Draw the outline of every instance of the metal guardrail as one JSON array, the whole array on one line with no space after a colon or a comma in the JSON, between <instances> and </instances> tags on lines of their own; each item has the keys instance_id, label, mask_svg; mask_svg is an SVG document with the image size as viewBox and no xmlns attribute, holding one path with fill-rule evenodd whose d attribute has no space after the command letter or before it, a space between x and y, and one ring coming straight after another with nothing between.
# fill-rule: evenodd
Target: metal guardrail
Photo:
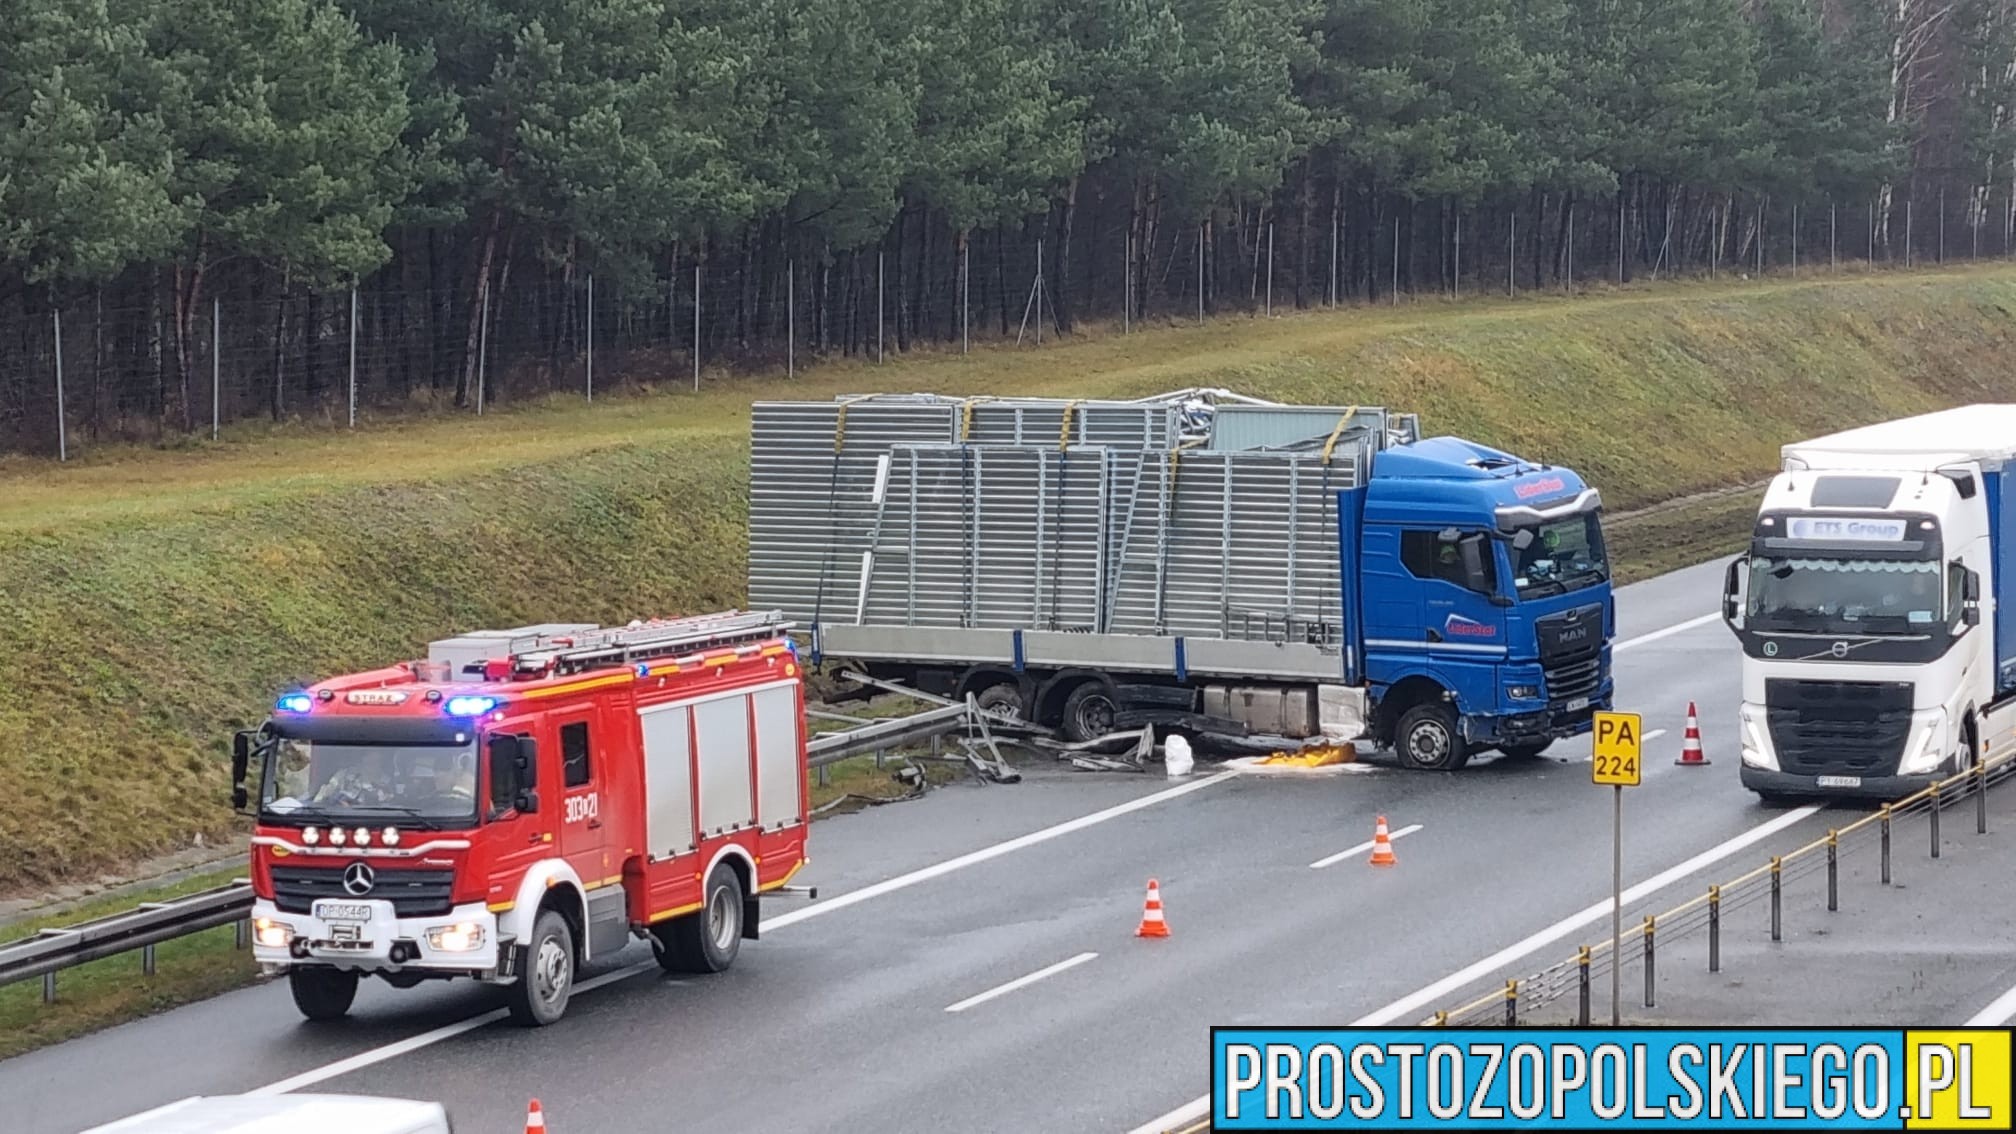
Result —
<instances>
[{"instance_id":1,"label":"metal guardrail","mask_svg":"<svg viewBox=\"0 0 2016 1134\"><path fill-rule=\"evenodd\" d=\"M1929 817L1929 857L1940 858L1942 812L1949 803L1972 797L1975 802L1975 833L1987 834L1987 789L2016 773L2016 749L2010 749L1900 799L1882 805L1869 814L1724 883L1709 886L1705 892L1661 913L1645 916L1637 927L1624 929L1621 937L1578 948L1577 954L1520 980L1507 980L1504 987L1420 1021L1420 1026L1518 1025L1521 1010L1531 1013L1573 993L1578 999L1578 1025L1591 1025L1591 989L1594 979L1607 976L1619 965L1642 961L1645 1008L1656 1006L1657 944L1703 932L1708 936L1708 972L1719 972L1722 921L1732 911L1769 901L1771 940L1782 941L1782 893L1789 882L1825 871L1828 912L1839 911L1839 860L1847 853L1866 851L1872 837L1879 847L1881 884L1890 885L1894 827L1897 819L1923 814Z\"/></svg>"},{"instance_id":2,"label":"metal guardrail","mask_svg":"<svg viewBox=\"0 0 2016 1134\"><path fill-rule=\"evenodd\" d=\"M228 885L163 902L144 903L126 911L65 927L44 929L28 937L0 945L0 988L42 976L44 1002L55 999L55 978L58 971L136 950L143 950L143 972L154 974L154 945L235 922L238 927L236 946L243 949L248 943L249 915L253 900L249 879L239 879ZM1007 718L982 710L969 698L966 703L943 702L939 708L808 739L808 767L818 769L857 755L899 748L967 728L991 742L988 724L1013 724Z\"/></svg>"},{"instance_id":3,"label":"metal guardrail","mask_svg":"<svg viewBox=\"0 0 2016 1134\"><path fill-rule=\"evenodd\" d=\"M65 927L44 929L24 939L0 945L0 987L41 976L44 980L44 1001L54 1000L56 973L60 970L139 949L144 951L143 970L151 975L154 970L154 946L162 942L235 922L239 925L238 946L244 947L246 918L254 901L248 879L167 901L144 903L126 911Z\"/></svg>"}]
</instances>

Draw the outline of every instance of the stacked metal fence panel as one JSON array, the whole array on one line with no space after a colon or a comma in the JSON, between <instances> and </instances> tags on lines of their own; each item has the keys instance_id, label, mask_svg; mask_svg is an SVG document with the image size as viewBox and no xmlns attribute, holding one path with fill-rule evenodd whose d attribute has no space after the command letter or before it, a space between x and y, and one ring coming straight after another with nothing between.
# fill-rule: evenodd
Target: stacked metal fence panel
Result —
<instances>
[{"instance_id":1,"label":"stacked metal fence panel","mask_svg":"<svg viewBox=\"0 0 2016 1134\"><path fill-rule=\"evenodd\" d=\"M1314 644L1330 655L1341 649L1337 493L1364 484L1370 453L1399 431L1411 437L1415 423L1377 408L1226 406L1226 432L1198 441L1178 400L956 399L930 395L855 395L828 402L759 403L753 407L750 497L750 603L807 623L943 630L1018 630Z\"/></svg>"}]
</instances>

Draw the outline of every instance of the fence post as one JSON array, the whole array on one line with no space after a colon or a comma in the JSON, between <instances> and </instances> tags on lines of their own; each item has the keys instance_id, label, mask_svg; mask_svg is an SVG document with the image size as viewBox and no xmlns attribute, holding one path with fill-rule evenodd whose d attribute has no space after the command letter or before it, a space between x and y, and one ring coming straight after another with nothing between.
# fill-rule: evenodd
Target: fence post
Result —
<instances>
[{"instance_id":1,"label":"fence post","mask_svg":"<svg viewBox=\"0 0 2016 1134\"><path fill-rule=\"evenodd\" d=\"M1644 1005L1649 1008L1654 1006L1655 996L1655 919L1653 915L1647 915L1644 920L1643 934L1644 938Z\"/></svg>"},{"instance_id":2,"label":"fence post","mask_svg":"<svg viewBox=\"0 0 2016 1134\"><path fill-rule=\"evenodd\" d=\"M1205 320L1205 284L1206 280L1205 265L1205 222L1200 222L1198 229L1198 244L1197 263L1198 285L1197 303L1198 321L1201 326Z\"/></svg>"},{"instance_id":3,"label":"fence post","mask_svg":"<svg viewBox=\"0 0 2016 1134\"><path fill-rule=\"evenodd\" d=\"M1838 912L1838 832L1830 828L1827 839L1827 862L1828 912Z\"/></svg>"},{"instance_id":4,"label":"fence post","mask_svg":"<svg viewBox=\"0 0 2016 1134\"><path fill-rule=\"evenodd\" d=\"M1123 334L1131 334L1132 278L1132 257L1133 247L1132 232L1124 235L1123 268Z\"/></svg>"},{"instance_id":5,"label":"fence post","mask_svg":"<svg viewBox=\"0 0 2016 1134\"><path fill-rule=\"evenodd\" d=\"M62 354L62 328L60 310L51 312L54 321L56 418L59 447L59 462L67 462L67 433L64 400L64 380Z\"/></svg>"},{"instance_id":6,"label":"fence post","mask_svg":"<svg viewBox=\"0 0 2016 1134\"><path fill-rule=\"evenodd\" d=\"M1591 1021L1591 949L1585 945L1579 947L1577 960L1578 972L1578 1026L1588 1027Z\"/></svg>"},{"instance_id":7,"label":"fence post","mask_svg":"<svg viewBox=\"0 0 2016 1134\"><path fill-rule=\"evenodd\" d=\"M1931 786L1929 825L1930 857L1937 860L1940 856L1940 813L1942 809L1942 803L1939 783L1935 782Z\"/></svg>"},{"instance_id":8,"label":"fence post","mask_svg":"<svg viewBox=\"0 0 2016 1134\"><path fill-rule=\"evenodd\" d=\"M213 364L213 441L218 440L221 429L221 300L213 296L212 360Z\"/></svg>"},{"instance_id":9,"label":"fence post","mask_svg":"<svg viewBox=\"0 0 2016 1134\"><path fill-rule=\"evenodd\" d=\"M348 426L354 430L356 424L357 384L357 341L358 295L357 289L354 285L350 290L348 384Z\"/></svg>"},{"instance_id":10,"label":"fence post","mask_svg":"<svg viewBox=\"0 0 2016 1134\"><path fill-rule=\"evenodd\" d=\"M1274 278L1275 265L1274 252L1274 236L1275 226L1271 219L1268 226L1268 242L1267 249L1268 277L1266 293L1266 315L1271 319L1271 301Z\"/></svg>"},{"instance_id":11,"label":"fence post","mask_svg":"<svg viewBox=\"0 0 2016 1134\"><path fill-rule=\"evenodd\" d=\"M885 256L884 252L878 250L877 265L877 360L880 364L884 359L885 332L884 328L885 302L884 268ZM1040 241L1039 243L1039 275L1040 273Z\"/></svg>"},{"instance_id":12,"label":"fence post","mask_svg":"<svg viewBox=\"0 0 2016 1134\"><path fill-rule=\"evenodd\" d=\"M1791 232L1791 259L1792 275L1796 279L1798 275L1798 207L1795 203L1792 207Z\"/></svg>"},{"instance_id":13,"label":"fence post","mask_svg":"<svg viewBox=\"0 0 2016 1134\"><path fill-rule=\"evenodd\" d=\"M1976 808L1977 834L1984 836L1987 832L1987 804L1986 793L1988 789L1988 770L1986 765L1978 762L1978 756L1974 769L1977 781L1976 788Z\"/></svg>"},{"instance_id":14,"label":"fence post","mask_svg":"<svg viewBox=\"0 0 2016 1134\"><path fill-rule=\"evenodd\" d=\"M961 254L961 274L960 279L961 301L962 354L970 353L970 242L962 241Z\"/></svg>"},{"instance_id":15,"label":"fence post","mask_svg":"<svg viewBox=\"0 0 2016 1134\"><path fill-rule=\"evenodd\" d=\"M1517 215L1515 209L1510 218L1510 228L1508 236L1508 297L1516 297L1516 274L1517 256L1516 225Z\"/></svg>"},{"instance_id":16,"label":"fence post","mask_svg":"<svg viewBox=\"0 0 2016 1134\"><path fill-rule=\"evenodd\" d=\"M695 302L692 345L693 359L693 387L696 394L701 390L701 294L703 265L700 259L696 258L695 273ZM826 783L822 773L821 784Z\"/></svg>"},{"instance_id":17,"label":"fence post","mask_svg":"<svg viewBox=\"0 0 2016 1134\"><path fill-rule=\"evenodd\" d=\"M1460 300L1461 292L1460 288L1461 280L1461 215L1459 211L1454 220L1454 230L1452 288L1453 297Z\"/></svg>"},{"instance_id":18,"label":"fence post","mask_svg":"<svg viewBox=\"0 0 2016 1134\"><path fill-rule=\"evenodd\" d=\"M1892 880L1891 863L1891 849L1892 805L1886 802L1880 810L1880 880L1882 885L1890 885Z\"/></svg>"},{"instance_id":19,"label":"fence post","mask_svg":"<svg viewBox=\"0 0 2016 1134\"><path fill-rule=\"evenodd\" d=\"M795 261L787 259L787 378L795 378Z\"/></svg>"},{"instance_id":20,"label":"fence post","mask_svg":"<svg viewBox=\"0 0 2016 1134\"><path fill-rule=\"evenodd\" d=\"M1711 885L1708 898L1708 972L1713 973L1719 972L1720 916L1721 893L1719 885Z\"/></svg>"},{"instance_id":21,"label":"fence post","mask_svg":"<svg viewBox=\"0 0 2016 1134\"><path fill-rule=\"evenodd\" d=\"M1770 901L1771 941L1782 942L1782 856L1772 856L1770 867Z\"/></svg>"},{"instance_id":22,"label":"fence post","mask_svg":"<svg viewBox=\"0 0 2016 1134\"><path fill-rule=\"evenodd\" d=\"M1506 983L1506 997L1505 1022L1507 1026L1516 1026L1518 1022L1517 1012L1518 990L1518 981L1508 979Z\"/></svg>"},{"instance_id":23,"label":"fence post","mask_svg":"<svg viewBox=\"0 0 2016 1134\"><path fill-rule=\"evenodd\" d=\"M479 331L479 352L477 373L476 410L479 417L484 413L487 382L487 346L490 323L490 305L491 301L488 278L483 281L481 304L481 325Z\"/></svg>"},{"instance_id":24,"label":"fence post","mask_svg":"<svg viewBox=\"0 0 2016 1134\"><path fill-rule=\"evenodd\" d=\"M586 402L593 403L593 378L595 315L594 292L595 275L590 273L587 280L586 317Z\"/></svg>"}]
</instances>

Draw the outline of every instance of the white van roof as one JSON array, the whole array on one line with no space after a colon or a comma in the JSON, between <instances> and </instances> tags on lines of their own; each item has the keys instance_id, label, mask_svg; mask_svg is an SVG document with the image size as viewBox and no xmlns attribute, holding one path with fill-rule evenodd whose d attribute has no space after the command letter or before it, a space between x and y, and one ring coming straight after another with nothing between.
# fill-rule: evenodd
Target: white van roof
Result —
<instances>
[{"instance_id":1,"label":"white van roof","mask_svg":"<svg viewBox=\"0 0 2016 1134\"><path fill-rule=\"evenodd\" d=\"M1783 446L1780 454L1787 463L1795 459L1814 469L1880 468L1904 471L1931 471L1956 462L1979 461L1989 468L2016 457L2016 404L1977 404L1865 426Z\"/></svg>"},{"instance_id":2,"label":"white van roof","mask_svg":"<svg viewBox=\"0 0 2016 1134\"><path fill-rule=\"evenodd\" d=\"M83 1134L449 1134L451 1127L444 1109L439 1103L393 1098L330 1094L292 1094L271 1096L195 1096L88 1130Z\"/></svg>"}]
</instances>

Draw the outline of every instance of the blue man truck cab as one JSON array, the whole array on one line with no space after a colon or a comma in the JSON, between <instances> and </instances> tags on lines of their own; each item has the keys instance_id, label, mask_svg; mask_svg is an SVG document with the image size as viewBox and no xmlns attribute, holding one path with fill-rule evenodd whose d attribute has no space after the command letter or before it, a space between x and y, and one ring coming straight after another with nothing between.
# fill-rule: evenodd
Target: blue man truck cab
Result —
<instances>
[{"instance_id":1,"label":"blue man truck cab","mask_svg":"<svg viewBox=\"0 0 2016 1134\"><path fill-rule=\"evenodd\" d=\"M839 661L862 673L1056 728L1076 742L1149 726L1265 747L1373 743L1418 769L1455 770L1488 749L1525 757L1589 728L1593 712L1610 704L1611 585L1597 493L1576 474L1449 437L1421 439L1416 418L1379 407L1281 405L1218 390L1188 390L1133 401L866 394L821 402L760 402L752 408L749 601L809 628L812 662Z\"/></svg>"}]
</instances>

